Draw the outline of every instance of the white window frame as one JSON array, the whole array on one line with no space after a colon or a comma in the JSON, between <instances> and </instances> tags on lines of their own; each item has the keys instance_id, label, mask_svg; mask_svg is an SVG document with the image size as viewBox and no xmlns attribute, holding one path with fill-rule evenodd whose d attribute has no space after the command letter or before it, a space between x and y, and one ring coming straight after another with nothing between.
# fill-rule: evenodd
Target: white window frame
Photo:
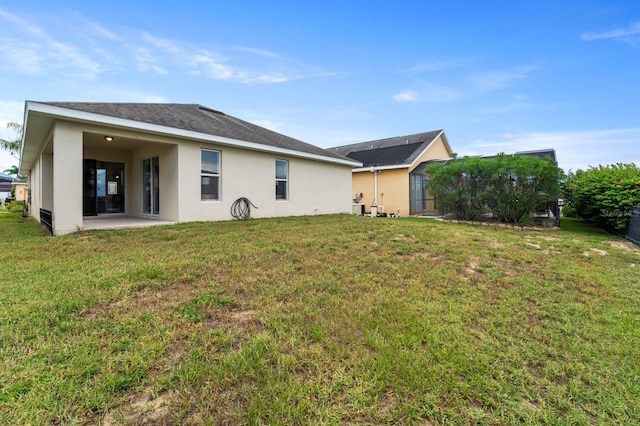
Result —
<instances>
[{"instance_id":1,"label":"white window frame","mask_svg":"<svg viewBox=\"0 0 640 426\"><path fill-rule=\"evenodd\" d=\"M221 201L221 169L222 155L220 150L201 148L200 153L200 160L201 164L200 173L200 184L201 202L217 202ZM203 198L202 181L204 177L212 177L217 178L218 185L217 194L217 198ZM203 169L202 156L205 151L210 152L214 152L218 154L218 162L217 166L218 172L204 172Z\"/></svg>"},{"instance_id":2,"label":"white window frame","mask_svg":"<svg viewBox=\"0 0 640 426\"><path fill-rule=\"evenodd\" d=\"M275 166L275 177L276 182L275 193L276 201L289 201L289 161L281 159L276 159ZM278 198L278 182L285 182L285 191L284 198ZM278 176L278 163L285 163L285 170L286 174L284 178Z\"/></svg>"}]
</instances>

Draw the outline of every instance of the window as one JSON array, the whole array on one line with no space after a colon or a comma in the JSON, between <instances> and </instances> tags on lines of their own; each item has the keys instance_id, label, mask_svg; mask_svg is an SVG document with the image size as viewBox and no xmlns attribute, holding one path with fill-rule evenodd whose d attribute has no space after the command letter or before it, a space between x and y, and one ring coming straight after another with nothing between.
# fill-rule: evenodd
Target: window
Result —
<instances>
[{"instance_id":1,"label":"window","mask_svg":"<svg viewBox=\"0 0 640 426\"><path fill-rule=\"evenodd\" d=\"M288 162L285 160L276 160L276 200L287 200L288 180Z\"/></svg>"},{"instance_id":2,"label":"window","mask_svg":"<svg viewBox=\"0 0 640 426\"><path fill-rule=\"evenodd\" d=\"M220 152L211 150L201 150L201 200L220 200Z\"/></svg>"}]
</instances>

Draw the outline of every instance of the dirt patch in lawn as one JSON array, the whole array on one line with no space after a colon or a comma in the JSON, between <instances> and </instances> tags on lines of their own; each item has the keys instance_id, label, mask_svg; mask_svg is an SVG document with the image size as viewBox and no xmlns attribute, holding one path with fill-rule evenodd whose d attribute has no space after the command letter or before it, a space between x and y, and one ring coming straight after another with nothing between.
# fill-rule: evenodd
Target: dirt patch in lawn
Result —
<instances>
[{"instance_id":1,"label":"dirt patch in lawn","mask_svg":"<svg viewBox=\"0 0 640 426\"><path fill-rule=\"evenodd\" d=\"M640 247L637 246L629 242L625 241L607 241L606 243L610 244L612 247L620 249L626 251L640 251Z\"/></svg>"},{"instance_id":2,"label":"dirt patch in lawn","mask_svg":"<svg viewBox=\"0 0 640 426\"><path fill-rule=\"evenodd\" d=\"M590 248L590 251L585 251L581 254L586 257L590 257L592 255L598 255L603 257L607 255L607 251L595 248Z\"/></svg>"},{"instance_id":3,"label":"dirt patch in lawn","mask_svg":"<svg viewBox=\"0 0 640 426\"><path fill-rule=\"evenodd\" d=\"M201 290L200 286L195 285L191 283L178 283L169 287L161 289L146 289L127 295L120 299L103 303L88 307L82 314L82 317L89 320L105 316L110 316L116 314L122 316L137 316L145 314L165 312L176 309L181 304L191 299L199 294Z\"/></svg>"},{"instance_id":4,"label":"dirt patch in lawn","mask_svg":"<svg viewBox=\"0 0 640 426\"><path fill-rule=\"evenodd\" d=\"M138 395L125 403L115 410L108 412L103 421L103 426L128 425L165 425L174 424L170 409L173 396L172 392L168 392L157 396L155 398L148 394Z\"/></svg>"}]
</instances>

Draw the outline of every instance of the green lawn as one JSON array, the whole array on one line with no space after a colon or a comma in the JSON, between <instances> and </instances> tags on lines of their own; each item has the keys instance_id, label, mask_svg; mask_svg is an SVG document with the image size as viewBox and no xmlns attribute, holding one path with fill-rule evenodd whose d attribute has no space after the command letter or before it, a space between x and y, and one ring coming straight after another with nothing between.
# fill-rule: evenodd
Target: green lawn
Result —
<instances>
[{"instance_id":1,"label":"green lawn","mask_svg":"<svg viewBox=\"0 0 640 426\"><path fill-rule=\"evenodd\" d=\"M565 221L561 230L543 232L452 224L417 218L385 219L345 216L327 216L190 224L142 229L85 232L61 237L44 237L37 224L16 214L0 212L0 234L3 258L0 271L0 424L422 424L640 424L640 250L618 238L573 221Z\"/></svg>"}]
</instances>

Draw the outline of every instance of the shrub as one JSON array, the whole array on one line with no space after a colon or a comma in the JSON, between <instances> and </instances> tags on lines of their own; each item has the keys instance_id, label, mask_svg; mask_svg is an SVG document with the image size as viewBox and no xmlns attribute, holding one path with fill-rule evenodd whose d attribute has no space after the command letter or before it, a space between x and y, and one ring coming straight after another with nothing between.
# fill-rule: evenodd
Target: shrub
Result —
<instances>
[{"instance_id":1,"label":"shrub","mask_svg":"<svg viewBox=\"0 0 640 426\"><path fill-rule=\"evenodd\" d=\"M482 212L483 208L477 189L478 176L482 174L482 166L477 158L466 158L462 160L445 163L436 163L427 167L426 173L428 174L427 189L436 199L437 207L442 213L451 214L456 218L466 220L473 220Z\"/></svg>"},{"instance_id":2,"label":"shrub","mask_svg":"<svg viewBox=\"0 0 640 426\"><path fill-rule=\"evenodd\" d=\"M563 217L572 218L579 218L578 212L575 208L575 207L569 204L566 204L562 209L562 215Z\"/></svg>"},{"instance_id":3,"label":"shrub","mask_svg":"<svg viewBox=\"0 0 640 426\"><path fill-rule=\"evenodd\" d=\"M548 203L557 199L559 192L559 182L562 172L552 160L522 155L509 156L504 154L491 158L466 158L446 163L439 163L428 166L425 172L428 176L427 189L436 199L437 207L443 214L451 214L458 219L471 220L484 211L490 211L494 217L506 223L523 224L529 222L533 214L542 206L546 207Z\"/></svg>"},{"instance_id":4,"label":"shrub","mask_svg":"<svg viewBox=\"0 0 640 426\"><path fill-rule=\"evenodd\" d=\"M631 206L640 205L640 169L634 164L623 164L619 163L614 165L591 167L586 171L579 170L574 174L570 172L565 185L565 197L569 206L574 209L580 217L597 225L618 230L624 230L628 225L631 215Z\"/></svg>"}]
</instances>

